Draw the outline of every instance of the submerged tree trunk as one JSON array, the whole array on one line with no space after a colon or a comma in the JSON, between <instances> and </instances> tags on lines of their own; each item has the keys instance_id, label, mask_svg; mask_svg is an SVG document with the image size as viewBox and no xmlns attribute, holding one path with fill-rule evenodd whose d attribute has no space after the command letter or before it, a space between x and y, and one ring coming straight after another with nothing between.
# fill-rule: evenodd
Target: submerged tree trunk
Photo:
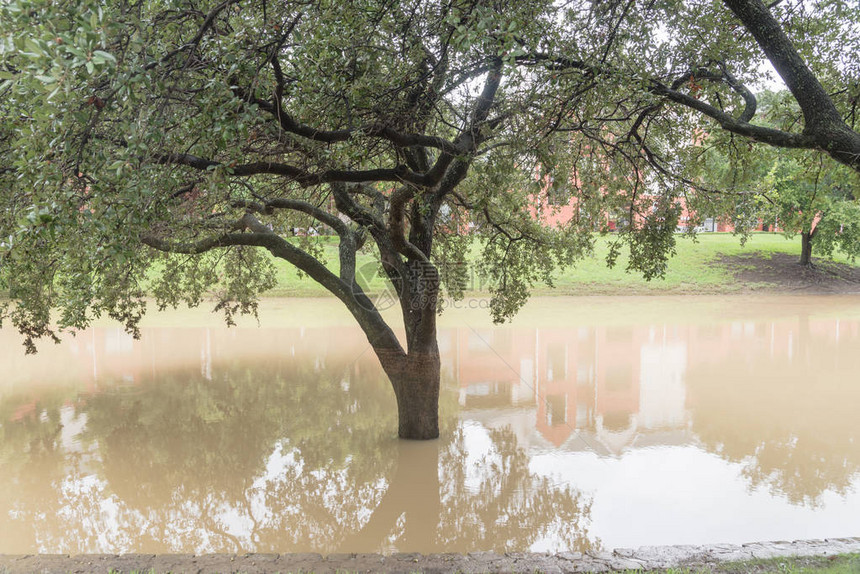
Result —
<instances>
[{"instance_id":1,"label":"submerged tree trunk","mask_svg":"<svg viewBox=\"0 0 860 574\"><path fill-rule=\"evenodd\" d=\"M423 349L418 350L412 349L409 353L396 355L377 348L376 352L393 386L398 406L398 434L401 439L424 440L439 438L438 412L440 381L440 357L435 340Z\"/></svg>"},{"instance_id":2,"label":"submerged tree trunk","mask_svg":"<svg viewBox=\"0 0 860 574\"><path fill-rule=\"evenodd\" d=\"M400 438L422 440L439 438L438 416L440 381L440 355L435 348L432 352L416 353L406 357L404 373L392 379L397 400L399 420L398 433Z\"/></svg>"},{"instance_id":3,"label":"submerged tree trunk","mask_svg":"<svg viewBox=\"0 0 860 574\"><path fill-rule=\"evenodd\" d=\"M812 242L813 232L808 232L804 231L801 235L802 239L802 249L799 263L803 266L811 266Z\"/></svg>"}]
</instances>

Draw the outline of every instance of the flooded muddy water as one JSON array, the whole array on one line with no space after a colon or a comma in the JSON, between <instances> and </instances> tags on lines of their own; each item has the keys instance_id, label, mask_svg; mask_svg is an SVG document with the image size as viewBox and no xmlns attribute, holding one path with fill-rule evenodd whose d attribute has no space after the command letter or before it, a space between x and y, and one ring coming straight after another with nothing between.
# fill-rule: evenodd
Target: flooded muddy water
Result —
<instances>
[{"instance_id":1,"label":"flooded muddy water","mask_svg":"<svg viewBox=\"0 0 860 574\"><path fill-rule=\"evenodd\" d=\"M204 312L179 311L151 316L138 341L111 325L98 326L25 358L17 333L0 330L0 553L246 552L561 551L661 544L736 542L860 535L860 297L543 298L533 301L511 325L491 326L479 300L441 316L439 337L443 360L442 437L426 443L398 442L394 396L364 338L336 302L324 300L274 300L263 303L261 326L249 321L229 330Z\"/></svg>"}]
</instances>

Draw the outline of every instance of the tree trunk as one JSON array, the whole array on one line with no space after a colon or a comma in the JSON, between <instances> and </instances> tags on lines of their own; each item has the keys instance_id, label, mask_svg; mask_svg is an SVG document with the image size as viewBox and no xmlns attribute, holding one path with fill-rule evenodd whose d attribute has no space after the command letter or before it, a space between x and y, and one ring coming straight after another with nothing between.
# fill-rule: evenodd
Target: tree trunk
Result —
<instances>
[{"instance_id":1,"label":"tree trunk","mask_svg":"<svg viewBox=\"0 0 860 574\"><path fill-rule=\"evenodd\" d=\"M397 401L399 422L398 434L401 439L424 440L439 438L438 413L440 378L440 356L436 347L432 344L433 348L418 352L413 351L400 360L393 370L386 369L393 384Z\"/></svg>"},{"instance_id":2,"label":"tree trunk","mask_svg":"<svg viewBox=\"0 0 860 574\"><path fill-rule=\"evenodd\" d=\"M438 412L440 384L440 357L437 340L436 310L440 284L438 272L433 265L425 261L409 262L404 274L392 281L397 288L406 334L406 351L377 313L371 315L379 322L365 321L362 327L393 386L397 402L399 423L398 434L401 439L420 440L436 439L439 435ZM367 314L357 311L353 314L361 320Z\"/></svg>"},{"instance_id":3,"label":"tree trunk","mask_svg":"<svg viewBox=\"0 0 860 574\"><path fill-rule=\"evenodd\" d=\"M398 434L401 439L420 440L436 439L439 435L438 412L440 381L440 357L435 337L417 349L413 346L408 353L379 348L374 349L394 389L398 407Z\"/></svg>"},{"instance_id":4,"label":"tree trunk","mask_svg":"<svg viewBox=\"0 0 860 574\"><path fill-rule=\"evenodd\" d=\"M812 244L812 233L808 232L802 232L802 250L800 260L800 265L805 266L811 266Z\"/></svg>"}]
</instances>

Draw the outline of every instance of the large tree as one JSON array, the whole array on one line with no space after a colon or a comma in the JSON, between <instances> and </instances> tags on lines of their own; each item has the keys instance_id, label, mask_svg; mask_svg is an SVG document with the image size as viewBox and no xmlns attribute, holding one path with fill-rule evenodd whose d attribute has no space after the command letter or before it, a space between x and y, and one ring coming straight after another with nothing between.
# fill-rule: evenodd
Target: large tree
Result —
<instances>
[{"instance_id":1,"label":"large tree","mask_svg":"<svg viewBox=\"0 0 860 574\"><path fill-rule=\"evenodd\" d=\"M234 312L255 312L255 295L273 284L270 254L292 264L343 302L363 329L395 388L401 438L432 438L438 435L439 352L436 342L436 313L443 284L451 296L462 296L469 227L481 238L480 271L491 280L493 315L500 320L511 316L526 299L531 285L590 249L593 231L614 214L629 222L610 251L610 263L629 246L628 268L652 277L664 272L680 211L677 200L697 181L686 168L702 126L693 112L715 119L725 130L771 144L822 150L856 170L857 136L782 29L823 19L806 14L780 22L757 0L726 0L738 21L719 2L650 1L556 3L543 0L364 0L360 2L236 0L199 4L181 0L95 2L91 0L10 0L0 5L0 283L15 304L5 311L32 351L35 337L55 336L51 310L60 329L81 328L99 314L109 314L135 333L149 292L159 305L196 304L213 288L229 321ZM755 99L737 78L755 77L760 47L785 78L804 115L800 134L753 125ZM570 181L578 197L578 215L562 230L543 230L529 215L538 172L542 182ZM372 249L398 300L406 341L400 341L363 285L355 264L360 249ZM307 228L330 230L338 239L338 262L328 267L317 242L292 234ZM856 66L840 66L822 52L813 59L840 77L856 77ZM854 12L847 9L828 17L845 29ZM811 34L803 46L832 46L834 41ZM856 101L856 86L839 95L840 102Z\"/></svg>"},{"instance_id":2,"label":"large tree","mask_svg":"<svg viewBox=\"0 0 860 574\"><path fill-rule=\"evenodd\" d=\"M255 296L273 284L270 254L291 263L342 301L361 326L392 383L398 403L400 437L426 439L438 436L439 352L436 341L436 317L443 281L452 295L462 295L466 241L457 238L467 224L463 209L484 237L483 271L493 279L493 310L497 318L508 317L524 302L531 284L582 250L575 234L550 233L528 218L521 150L528 137L511 132L512 119L526 116L534 104L531 71L515 62L521 36L540 43L542 29L552 25L555 9L544 1L391 2L251 1L228 0L203 6L183 0L147 3L72 1L13 1L0 4L2 35L2 175L0 273L14 303L6 312L33 350L33 338L56 335L49 314L57 307L59 329L79 328L104 312L135 332L150 292L160 305L196 304L213 288L229 321L235 312L255 312ZM357 253L370 245L399 302L406 340L400 341L366 291L356 267ZM299 230L324 230L338 237L338 261L330 269L315 241L291 237ZM476 161L474 184L463 183Z\"/></svg>"}]
</instances>

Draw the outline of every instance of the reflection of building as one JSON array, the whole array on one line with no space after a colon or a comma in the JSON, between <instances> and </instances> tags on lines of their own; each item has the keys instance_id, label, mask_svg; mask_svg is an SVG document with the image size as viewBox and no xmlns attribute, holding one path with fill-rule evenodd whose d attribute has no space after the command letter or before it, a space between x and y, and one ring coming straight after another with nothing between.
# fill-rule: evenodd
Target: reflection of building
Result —
<instances>
[{"instance_id":1,"label":"reflection of building","mask_svg":"<svg viewBox=\"0 0 860 574\"><path fill-rule=\"evenodd\" d=\"M690 440L690 399L685 380L690 364L711 365L718 373L728 362L742 366L762 356L786 364L799 360L808 361L817 354L809 341L832 345L860 338L860 324L856 321L808 320L801 316L798 321L758 322L723 322L703 325L583 326L576 328L494 329L480 332L466 330L450 331L445 335L457 341L447 359L449 371L459 387L461 405L471 412L469 416L493 425L503 424L526 430L519 437L522 445L535 442L528 434L535 433L549 445L570 449L592 448L604 453L619 453L628 447L655 444L674 444Z\"/></svg>"},{"instance_id":2,"label":"reflection of building","mask_svg":"<svg viewBox=\"0 0 860 574\"><path fill-rule=\"evenodd\" d=\"M684 414L686 393L684 383L687 361L687 344L686 340L668 339L666 326L660 329L651 327L648 339L640 348L640 382L641 388L638 421L645 428L675 428L683 426L686 422Z\"/></svg>"},{"instance_id":3,"label":"reflection of building","mask_svg":"<svg viewBox=\"0 0 860 574\"><path fill-rule=\"evenodd\" d=\"M764 356L775 365L814 365L822 347L848 346L860 338L860 322L855 320L813 319L801 314L796 320L764 321L728 321L671 325L592 325L546 328L441 329L439 336L444 380L458 388L460 404L472 419L486 421L487 426L510 425L523 445L534 443L570 449L590 448L615 455L628 448L658 441L673 443L689 437L689 408L697 403L685 380L693 365L716 372L755 373L757 377L783 377L783 369L763 369L758 361ZM380 368L359 328L339 328L334 338L329 329L296 327L277 329L147 329L143 339L137 342L120 329L93 329L79 334L62 346L45 348L28 368L17 345L6 345L10 370L16 378L30 372L31 380L7 379L0 391L8 395L12 388L20 397L10 414L12 421L40 416L35 381L74 380L81 397L97 392L106 380L114 384L136 384L164 369L198 369L204 380L211 380L220 363L240 357L250 364L292 360L298 356L318 370L332 364L343 364L343 389L350 389L350 378L362 371L371 374Z\"/></svg>"},{"instance_id":4,"label":"reflection of building","mask_svg":"<svg viewBox=\"0 0 860 574\"><path fill-rule=\"evenodd\" d=\"M494 406L513 406L533 404L535 389L534 347L535 343L533 333L503 329L470 330L461 329L452 332L457 343L454 351L458 368L454 376L460 387L460 403L467 408L484 408Z\"/></svg>"},{"instance_id":5,"label":"reflection of building","mask_svg":"<svg viewBox=\"0 0 860 574\"><path fill-rule=\"evenodd\" d=\"M264 333L256 329L225 328L177 329L147 329L143 338L138 342L121 329L91 329L72 340L71 351L77 358L76 363L81 380L87 381L89 391L95 390L101 378L120 379L128 383L135 383L159 370L189 367L189 360L198 361L200 374L211 381L214 362L238 355L248 361L262 361L281 360L298 355L315 357L319 368L328 356L341 355L361 357L366 347L366 338L359 330L347 329L341 331L335 340L326 329L289 328L285 329L266 329L263 336L243 337L250 332ZM373 360L371 354L363 360Z\"/></svg>"},{"instance_id":6,"label":"reflection of building","mask_svg":"<svg viewBox=\"0 0 860 574\"><path fill-rule=\"evenodd\" d=\"M458 332L459 342L454 363L461 366L454 375L460 387L461 403L467 409L513 407L532 411L534 429L549 443L560 446L584 432L590 433L611 452L617 452L634 439L638 424L641 396L658 397L662 394L658 388L664 381L658 377L641 377L640 349L649 349L649 331L587 326L575 330L561 328L521 330L499 329L482 332ZM685 421L684 402L667 406L672 412L663 416L673 420ZM683 347L677 361L683 359ZM676 384L680 379L676 376L672 381Z\"/></svg>"}]
</instances>

